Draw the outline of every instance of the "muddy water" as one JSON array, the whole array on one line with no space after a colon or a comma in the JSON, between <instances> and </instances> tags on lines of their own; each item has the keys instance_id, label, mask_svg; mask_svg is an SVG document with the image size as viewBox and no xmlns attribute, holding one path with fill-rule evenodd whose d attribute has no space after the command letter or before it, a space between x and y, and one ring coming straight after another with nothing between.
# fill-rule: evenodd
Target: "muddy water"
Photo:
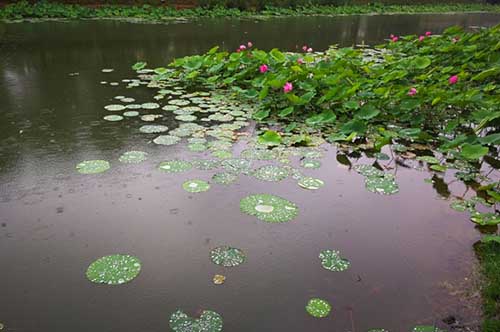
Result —
<instances>
[{"instance_id":1,"label":"muddy water","mask_svg":"<svg viewBox=\"0 0 500 332\"><path fill-rule=\"evenodd\" d=\"M166 25L138 24L110 21L54 22L0 25L0 287L0 320L8 331L138 331L145 332L168 331L168 316L179 307L192 315L203 309L215 310L224 317L225 331L253 332L258 331L361 331L382 327L392 331L407 331L414 325L439 323L444 316L454 315L469 323L478 318L460 298L471 285L470 276L474 260L471 246L479 237L466 215L449 209L448 193L423 181L431 175L395 164L400 193L389 197L369 193L364 187L363 177L338 162L333 148L326 148L322 168L304 172L325 181L325 188L312 192L300 189L292 179L272 184L243 176L232 187L213 185L209 192L191 195L181 189L182 182L193 177L209 180L213 172L193 171L174 176L156 171L157 162L173 158L192 159L204 154L186 152L185 146L163 147L150 144L151 137L138 132L139 118L113 124L102 120L104 105L111 104L115 95L132 96L139 102L152 102L153 92L148 88L126 89L123 83L116 87L99 85L100 80L115 81L134 76L129 67L138 60L146 60L154 67L179 56L201 52L218 43L228 50L249 39L262 48L278 47L292 50L305 43L321 50L334 43L345 45L380 42L390 33L400 34L442 30L449 25L491 25L500 22L500 15L467 15L371 16L328 18L300 18L259 21L210 20ZM139 277L130 283L116 287L97 286L85 280L85 269L95 258L114 253L128 253L140 257L144 267ZM273 193L299 204L299 217L287 224L267 224L239 212L239 199L254 193ZM227 271L209 262L209 249L226 243L246 251L247 263ZM318 251L329 248L340 250L351 262L350 270L334 274L319 267ZM75 172L74 166L84 159L102 159L111 161L113 168L107 173L87 177ZM307 315L303 308L310 297L326 298L334 307L331 317L319 321ZM150 160L138 165L120 165L117 159L124 151L136 149L149 152ZM461 196L468 188L451 178L445 178L452 196ZM210 280L216 272L228 276L224 286L214 286ZM101 68L115 68L114 73L102 73Z\"/></svg>"}]
</instances>

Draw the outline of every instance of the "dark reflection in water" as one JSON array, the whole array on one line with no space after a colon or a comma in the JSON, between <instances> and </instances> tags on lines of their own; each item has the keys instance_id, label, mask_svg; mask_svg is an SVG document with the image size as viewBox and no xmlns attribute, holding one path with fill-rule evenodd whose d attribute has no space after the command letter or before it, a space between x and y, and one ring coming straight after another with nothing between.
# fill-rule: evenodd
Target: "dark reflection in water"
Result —
<instances>
[{"instance_id":1,"label":"dark reflection in water","mask_svg":"<svg viewBox=\"0 0 500 332\"><path fill-rule=\"evenodd\" d=\"M473 255L470 247L478 237L466 215L450 210L443 196L467 190L461 182L435 179L434 187L424 182L429 174L395 164L401 193L387 198L365 191L362 177L349 170L351 161L361 154L337 155L328 149L321 170L310 170L310 175L324 179L326 186L317 192L305 192L291 179L272 185L243 177L233 187L214 186L207 194L189 195L180 189L181 182L193 177L208 179L211 173L196 171L178 176L159 174L155 168L159 160L196 157L182 146L167 148L148 144L149 137L139 133L140 119L117 123L103 122L103 106L112 103L115 95L133 96L139 103L152 101L152 91L145 88L128 90L122 82L117 88L98 84L133 77L129 66L138 60L147 60L153 67L165 64L173 58L205 51L216 44L231 50L247 39L264 50L276 47L292 50L306 43L319 51L335 43L346 45L381 42L388 34L420 33L429 30L437 33L450 25L492 25L500 21L500 15L467 15L373 16L292 18L263 21L205 20L182 24L154 25L107 21L53 22L0 25L0 225L0 286L0 321L13 331L168 331L168 316L178 307L195 314L199 309L211 309L223 314L227 331L251 332L258 331L350 331L381 327L394 331L406 331L415 324L431 324L452 313L470 321L476 317L454 296L469 272ZM123 252L140 256L144 268L138 279L120 287L98 287L86 281L83 275L88 264L99 256ZM288 225L269 225L240 214L238 203L243 196L261 192L274 193L296 202L302 208L299 217ZM223 243L244 249L249 257L247 264L231 270L221 270L208 261L208 250ZM339 249L353 264L347 273L333 274L320 268L317 253L326 248ZM113 165L112 171L94 177L75 174L74 165L83 159L109 159ZM317 321L305 315L304 306L310 297L323 297L334 306L333 317ZM151 159L144 164L129 166L118 165L117 156L130 149L149 151ZM225 286L216 287L210 283L215 272L228 276ZM101 68L115 68L113 73L103 74ZM172 119L164 119L173 128Z\"/></svg>"}]
</instances>

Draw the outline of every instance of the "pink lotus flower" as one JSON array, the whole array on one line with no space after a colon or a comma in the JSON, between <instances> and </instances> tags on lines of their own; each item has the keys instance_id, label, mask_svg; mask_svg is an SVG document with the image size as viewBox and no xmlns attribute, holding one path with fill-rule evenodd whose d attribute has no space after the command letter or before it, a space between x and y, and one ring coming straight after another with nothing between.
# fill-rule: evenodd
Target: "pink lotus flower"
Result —
<instances>
[{"instance_id":1,"label":"pink lotus flower","mask_svg":"<svg viewBox=\"0 0 500 332\"><path fill-rule=\"evenodd\" d=\"M266 64L262 64L259 68L260 73L264 73L268 71L268 66Z\"/></svg>"},{"instance_id":2,"label":"pink lotus flower","mask_svg":"<svg viewBox=\"0 0 500 332\"><path fill-rule=\"evenodd\" d=\"M246 48L246 46L242 44L242 45L239 46L240 51L241 50L245 50Z\"/></svg>"},{"instance_id":3,"label":"pink lotus flower","mask_svg":"<svg viewBox=\"0 0 500 332\"><path fill-rule=\"evenodd\" d=\"M314 50L312 48L308 48L307 51L309 53L310 53Z\"/></svg>"},{"instance_id":4,"label":"pink lotus flower","mask_svg":"<svg viewBox=\"0 0 500 332\"><path fill-rule=\"evenodd\" d=\"M287 93L292 91L293 90L293 86L292 83L288 82L287 81L283 87L284 94L285 93Z\"/></svg>"},{"instance_id":5,"label":"pink lotus flower","mask_svg":"<svg viewBox=\"0 0 500 332\"><path fill-rule=\"evenodd\" d=\"M417 94L417 89L413 87L411 88L410 89L408 93L409 96L413 96Z\"/></svg>"},{"instance_id":6,"label":"pink lotus flower","mask_svg":"<svg viewBox=\"0 0 500 332\"><path fill-rule=\"evenodd\" d=\"M390 37L391 39L395 37L393 34L390 34Z\"/></svg>"},{"instance_id":7,"label":"pink lotus flower","mask_svg":"<svg viewBox=\"0 0 500 332\"><path fill-rule=\"evenodd\" d=\"M431 31L427 31L425 34L425 36L430 36L432 34Z\"/></svg>"},{"instance_id":8,"label":"pink lotus flower","mask_svg":"<svg viewBox=\"0 0 500 332\"><path fill-rule=\"evenodd\" d=\"M307 44L306 46L305 44L302 48L303 51L306 52L308 48Z\"/></svg>"},{"instance_id":9,"label":"pink lotus flower","mask_svg":"<svg viewBox=\"0 0 500 332\"><path fill-rule=\"evenodd\" d=\"M459 37L454 37L453 39L452 37L452 42L455 43L459 41Z\"/></svg>"},{"instance_id":10,"label":"pink lotus flower","mask_svg":"<svg viewBox=\"0 0 500 332\"><path fill-rule=\"evenodd\" d=\"M395 36L394 36L391 38L392 42L397 42L399 39L399 37Z\"/></svg>"},{"instance_id":11,"label":"pink lotus flower","mask_svg":"<svg viewBox=\"0 0 500 332\"><path fill-rule=\"evenodd\" d=\"M425 38L425 36L421 36L418 38L419 42L422 42Z\"/></svg>"},{"instance_id":12,"label":"pink lotus flower","mask_svg":"<svg viewBox=\"0 0 500 332\"><path fill-rule=\"evenodd\" d=\"M449 80L449 84L452 85L457 83L458 81L458 76L456 75L454 75L450 77Z\"/></svg>"},{"instance_id":13,"label":"pink lotus flower","mask_svg":"<svg viewBox=\"0 0 500 332\"><path fill-rule=\"evenodd\" d=\"M304 64L305 62L303 58L299 58L298 60L297 58L297 63L300 64Z\"/></svg>"},{"instance_id":14,"label":"pink lotus flower","mask_svg":"<svg viewBox=\"0 0 500 332\"><path fill-rule=\"evenodd\" d=\"M250 41L248 41L247 46L249 48L253 47L253 43Z\"/></svg>"}]
</instances>

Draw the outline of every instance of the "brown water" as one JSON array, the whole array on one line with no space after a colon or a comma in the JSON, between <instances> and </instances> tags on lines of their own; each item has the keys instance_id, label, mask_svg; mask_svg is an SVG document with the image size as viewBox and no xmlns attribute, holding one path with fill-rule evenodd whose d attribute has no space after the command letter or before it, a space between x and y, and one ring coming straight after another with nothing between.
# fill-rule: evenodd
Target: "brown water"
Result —
<instances>
[{"instance_id":1,"label":"brown water","mask_svg":"<svg viewBox=\"0 0 500 332\"><path fill-rule=\"evenodd\" d=\"M333 148L327 148L322 168L305 172L325 181L325 187L313 193L302 189L291 179L271 184L243 176L231 187L213 185L209 193L188 194L180 186L188 178L210 179L211 172L196 171L171 176L155 169L159 160L200 157L181 145L170 147L153 146L138 130L140 119L117 123L103 122L104 108L117 95L133 96L139 102L152 102L152 91L145 88L131 89L99 85L100 80L115 81L134 76L129 66L139 60L147 60L154 68L175 57L202 52L216 44L232 50L247 39L263 49L277 47L292 50L305 43L320 51L331 44L378 43L391 34L438 32L451 25L492 25L500 22L499 15L473 14L467 15L369 16L330 18L296 18L261 21L205 20L189 23L162 25L101 21L0 24L0 285L0 319L9 331L98 331L145 332L168 331L169 315L179 307L192 315L202 309L215 310L224 317L224 331L252 332L259 331L363 331L380 326L391 331L408 331L413 325L439 323L446 315L454 315L469 323L478 317L464 305L462 290L472 286L468 278L473 264L472 244L479 238L466 214L450 210L446 190L423 182L430 174L395 164L400 193L385 197L366 191L362 177L338 162ZM128 253L138 256L144 265L139 277L130 283L115 287L97 286L85 280L85 269L95 258L114 253ZM300 216L288 224L267 224L239 212L239 199L254 193L273 193L299 204ZM247 263L227 271L209 262L209 249L226 243L246 251ZM352 262L349 271L334 274L319 267L318 252L326 248L338 249ZM73 169L80 160L109 159L114 166L109 172L93 176L80 175ZM334 307L331 317L319 320L308 316L303 308L310 297L326 298ZM151 159L140 165L119 165L117 157L132 148L149 152ZM462 195L468 188L451 177L443 179L452 195ZM224 286L216 286L210 281L216 272L228 276ZM103 74L101 68L115 68L113 73Z\"/></svg>"}]
</instances>

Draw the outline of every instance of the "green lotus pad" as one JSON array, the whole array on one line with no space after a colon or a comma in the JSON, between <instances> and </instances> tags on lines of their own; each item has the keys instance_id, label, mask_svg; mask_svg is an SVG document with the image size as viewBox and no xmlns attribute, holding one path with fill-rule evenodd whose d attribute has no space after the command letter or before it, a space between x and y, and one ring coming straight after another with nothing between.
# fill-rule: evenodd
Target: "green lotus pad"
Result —
<instances>
[{"instance_id":1,"label":"green lotus pad","mask_svg":"<svg viewBox=\"0 0 500 332\"><path fill-rule=\"evenodd\" d=\"M150 102L151 103L144 103L140 106L144 109L156 109L160 107L160 105L159 104Z\"/></svg>"},{"instance_id":2,"label":"green lotus pad","mask_svg":"<svg viewBox=\"0 0 500 332\"><path fill-rule=\"evenodd\" d=\"M288 177L289 173L287 169L282 167L271 165L267 165L260 167L253 171L252 175L256 178L263 181L280 181Z\"/></svg>"},{"instance_id":3,"label":"green lotus pad","mask_svg":"<svg viewBox=\"0 0 500 332\"><path fill-rule=\"evenodd\" d=\"M242 212L252 216L254 216L263 221L271 223L280 223L287 222L295 218L298 214L298 207L293 203L280 197L268 194L258 194L254 195L251 195L244 198L240 201L240 208Z\"/></svg>"},{"instance_id":4,"label":"green lotus pad","mask_svg":"<svg viewBox=\"0 0 500 332\"><path fill-rule=\"evenodd\" d=\"M232 267L237 266L241 264L245 261L246 257L243 251L237 248L233 248L228 246L222 246L211 250L210 255L211 261L215 264L220 265L226 267Z\"/></svg>"},{"instance_id":5,"label":"green lotus pad","mask_svg":"<svg viewBox=\"0 0 500 332\"><path fill-rule=\"evenodd\" d=\"M228 185L234 183L238 178L238 176L236 174L227 172L220 172L222 173L217 173L213 175L212 179L215 183L223 185Z\"/></svg>"},{"instance_id":6,"label":"green lotus pad","mask_svg":"<svg viewBox=\"0 0 500 332\"><path fill-rule=\"evenodd\" d=\"M392 175L386 174L384 177L372 176L365 178L365 185L368 190L372 192L387 195L395 194L400 190Z\"/></svg>"},{"instance_id":7,"label":"green lotus pad","mask_svg":"<svg viewBox=\"0 0 500 332\"><path fill-rule=\"evenodd\" d=\"M180 142L182 140L179 137L170 135L160 135L153 140L154 143L160 145L174 145Z\"/></svg>"},{"instance_id":8,"label":"green lotus pad","mask_svg":"<svg viewBox=\"0 0 500 332\"><path fill-rule=\"evenodd\" d=\"M220 161L216 159L197 159L192 162L193 166L197 169L202 170L212 170L218 168L220 165Z\"/></svg>"},{"instance_id":9,"label":"green lotus pad","mask_svg":"<svg viewBox=\"0 0 500 332\"><path fill-rule=\"evenodd\" d=\"M91 282L112 285L117 285L129 282L135 278L139 273L141 269L141 264L138 258L128 255L122 255L118 254L116 255L105 256L93 262L88 268L86 274L87 277Z\"/></svg>"},{"instance_id":10,"label":"green lotus pad","mask_svg":"<svg viewBox=\"0 0 500 332\"><path fill-rule=\"evenodd\" d=\"M109 111L122 111L126 109L127 108L123 105L117 104L110 104L112 105L108 105L104 106L105 109Z\"/></svg>"},{"instance_id":11,"label":"green lotus pad","mask_svg":"<svg viewBox=\"0 0 500 332\"><path fill-rule=\"evenodd\" d=\"M234 158L229 158L229 159L222 160L221 165L226 171L236 173L236 174L241 173L246 173L250 172L251 166L251 161L246 159Z\"/></svg>"},{"instance_id":12,"label":"green lotus pad","mask_svg":"<svg viewBox=\"0 0 500 332\"><path fill-rule=\"evenodd\" d=\"M208 182L202 180L194 179L193 180L189 180L183 183L182 188L183 186L183 189L189 192L194 193L204 192L208 190L209 190L210 186Z\"/></svg>"},{"instance_id":13,"label":"green lotus pad","mask_svg":"<svg viewBox=\"0 0 500 332\"><path fill-rule=\"evenodd\" d=\"M324 186L324 182L322 180L310 177L303 177L299 179L298 184L301 187L305 189L311 190L315 190L319 189Z\"/></svg>"},{"instance_id":14,"label":"green lotus pad","mask_svg":"<svg viewBox=\"0 0 500 332\"><path fill-rule=\"evenodd\" d=\"M123 113L123 116L130 117L134 117L139 116L140 113L137 111L127 111Z\"/></svg>"},{"instance_id":15,"label":"green lotus pad","mask_svg":"<svg viewBox=\"0 0 500 332\"><path fill-rule=\"evenodd\" d=\"M324 268L331 271L338 272L344 271L348 269L350 265L350 263L348 260L341 257L339 251L333 250L324 250L320 252L319 257L321 259L321 263Z\"/></svg>"},{"instance_id":16,"label":"green lotus pad","mask_svg":"<svg viewBox=\"0 0 500 332\"><path fill-rule=\"evenodd\" d=\"M207 150L207 148L205 144L199 143L192 143L187 145L188 149L192 152L203 152Z\"/></svg>"},{"instance_id":17,"label":"green lotus pad","mask_svg":"<svg viewBox=\"0 0 500 332\"><path fill-rule=\"evenodd\" d=\"M370 329L366 332L389 332L389 331L383 328L376 328L372 329Z\"/></svg>"},{"instance_id":18,"label":"green lotus pad","mask_svg":"<svg viewBox=\"0 0 500 332\"><path fill-rule=\"evenodd\" d=\"M323 318L328 316L331 311L331 305L326 301L318 298L314 298L310 300L309 301L306 307L305 307L307 312L312 316L318 318Z\"/></svg>"},{"instance_id":19,"label":"green lotus pad","mask_svg":"<svg viewBox=\"0 0 500 332\"><path fill-rule=\"evenodd\" d=\"M171 315L169 323L170 328L175 332L218 332L222 331L223 325L223 320L221 316L217 313L213 311L205 310L202 312L199 318L194 318L190 317L180 310L178 310Z\"/></svg>"},{"instance_id":20,"label":"green lotus pad","mask_svg":"<svg viewBox=\"0 0 500 332\"><path fill-rule=\"evenodd\" d=\"M172 160L170 161L165 161L160 163L158 168L163 171L171 173L175 173L187 171L191 169L192 168L192 164L190 162L181 160Z\"/></svg>"},{"instance_id":21,"label":"green lotus pad","mask_svg":"<svg viewBox=\"0 0 500 332\"><path fill-rule=\"evenodd\" d=\"M123 154L119 157L119 161L123 163L139 163L145 161L147 158L148 153L141 151L128 151Z\"/></svg>"},{"instance_id":22,"label":"green lotus pad","mask_svg":"<svg viewBox=\"0 0 500 332\"><path fill-rule=\"evenodd\" d=\"M157 133L166 132L168 129L168 127L163 125L144 125L139 128L139 130L140 132L145 133Z\"/></svg>"},{"instance_id":23,"label":"green lotus pad","mask_svg":"<svg viewBox=\"0 0 500 332\"><path fill-rule=\"evenodd\" d=\"M103 119L107 121L113 122L120 121L124 119L123 116L117 115L106 115L108 116L104 116Z\"/></svg>"},{"instance_id":24,"label":"green lotus pad","mask_svg":"<svg viewBox=\"0 0 500 332\"><path fill-rule=\"evenodd\" d=\"M363 164L361 165L356 165L353 167L355 171L364 176L368 177L372 176L377 177L383 177L385 173L382 171L371 165Z\"/></svg>"},{"instance_id":25,"label":"green lotus pad","mask_svg":"<svg viewBox=\"0 0 500 332\"><path fill-rule=\"evenodd\" d=\"M301 166L305 168L314 169L320 168L321 166L321 162L317 160L311 159L305 159L301 162Z\"/></svg>"},{"instance_id":26,"label":"green lotus pad","mask_svg":"<svg viewBox=\"0 0 500 332\"><path fill-rule=\"evenodd\" d=\"M415 326L412 330L412 332L445 332L437 327L425 325L417 325L419 326Z\"/></svg>"},{"instance_id":27,"label":"green lotus pad","mask_svg":"<svg viewBox=\"0 0 500 332\"><path fill-rule=\"evenodd\" d=\"M423 161L429 164L439 164L439 160L436 158L432 156L420 156L416 157L416 160L421 161Z\"/></svg>"},{"instance_id":28,"label":"green lotus pad","mask_svg":"<svg viewBox=\"0 0 500 332\"><path fill-rule=\"evenodd\" d=\"M81 162L76 165L76 168L79 173L86 174L92 174L101 173L107 171L111 166L109 162L104 160L87 160Z\"/></svg>"},{"instance_id":29,"label":"green lotus pad","mask_svg":"<svg viewBox=\"0 0 500 332\"><path fill-rule=\"evenodd\" d=\"M232 153L230 151L222 150L214 150L216 151L212 151L212 155L217 158L222 159L228 159L232 157Z\"/></svg>"}]
</instances>

